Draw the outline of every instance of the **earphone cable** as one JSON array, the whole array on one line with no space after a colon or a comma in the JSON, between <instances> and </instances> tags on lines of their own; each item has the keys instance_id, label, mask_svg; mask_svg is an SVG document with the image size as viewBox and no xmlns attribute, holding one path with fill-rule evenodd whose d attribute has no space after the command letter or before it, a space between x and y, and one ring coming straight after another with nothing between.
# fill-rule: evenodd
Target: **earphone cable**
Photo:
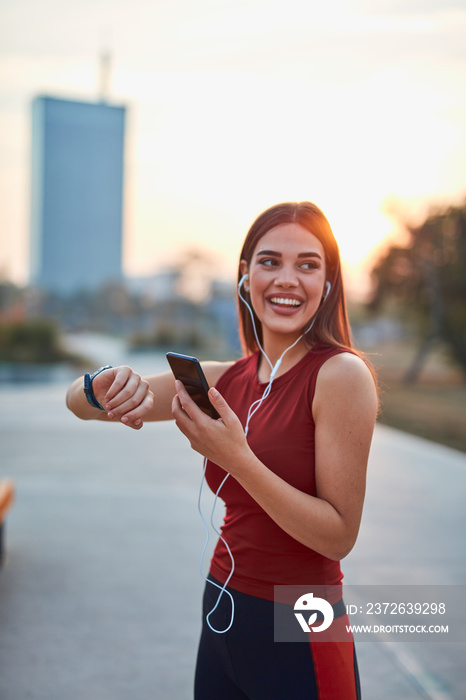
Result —
<instances>
[{"instance_id":1,"label":"earphone cable","mask_svg":"<svg viewBox=\"0 0 466 700\"><path fill-rule=\"evenodd\" d=\"M227 587L233 575L235 568L234 557L228 544L213 522L217 502L222 488L230 475L228 471L216 491L210 517L210 523L214 531L226 547L231 563L231 570L224 584L220 585L204 575L202 570L205 553L210 539L209 528L202 513L201 500L203 485L206 478L207 458L204 457L203 473L198 498L198 510L206 532L206 538L200 560L200 574L205 581L220 590L217 600L214 606L206 616L206 623L212 631L218 634L224 634L232 627L234 620L234 599ZM318 309L306 330L283 352L277 362L273 365L264 350L259 340L252 310L249 304L241 294L241 288L244 276L238 286L238 295L249 310L256 340L258 347L270 366L271 370L269 381L261 397L250 405L244 430L246 438L249 431L249 424L251 419L271 392L273 382L276 374L286 353L294 347L312 328L317 317ZM209 618L216 610L224 593L229 596L231 603L231 613L229 625L223 630L216 630L211 624Z\"/></svg>"},{"instance_id":2,"label":"earphone cable","mask_svg":"<svg viewBox=\"0 0 466 700\"><path fill-rule=\"evenodd\" d=\"M224 634L232 627L234 619L234 599L227 587L230 580L234 573L235 563L233 555L228 544L214 524L213 520L218 497L221 489L229 476L229 473L226 474L217 490L211 512L210 521L212 527L214 531L225 545L231 561L231 571L222 587L214 581L206 577L203 572L203 565L204 557L210 538L208 526L202 512L201 501L203 486L206 477L207 459L204 457L204 466L198 498L198 511L205 529L206 537L200 560L200 573L202 577L208 584L212 585L220 590L215 606L210 611L206 617L206 621L210 629L217 634ZM230 621L227 627L222 630L215 629L211 624L209 618L217 608L224 593L229 596L231 603L231 612Z\"/></svg>"}]
</instances>

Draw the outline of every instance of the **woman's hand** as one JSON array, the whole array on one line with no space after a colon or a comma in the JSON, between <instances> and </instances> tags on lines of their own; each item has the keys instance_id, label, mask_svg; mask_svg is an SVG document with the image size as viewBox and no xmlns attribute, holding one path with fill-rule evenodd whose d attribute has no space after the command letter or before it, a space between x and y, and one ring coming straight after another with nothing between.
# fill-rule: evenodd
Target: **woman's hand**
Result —
<instances>
[{"instance_id":1,"label":"woman's hand","mask_svg":"<svg viewBox=\"0 0 466 700\"><path fill-rule=\"evenodd\" d=\"M181 382L177 380L176 385L177 393L173 399L172 408L172 414L177 426L190 442L192 448L208 459L232 474L244 467L248 459L254 456L246 440L243 428L238 418L218 391L214 388L209 389L209 399L220 415L219 419L215 420L206 415L195 403L191 398Z\"/></svg>"},{"instance_id":2,"label":"woman's hand","mask_svg":"<svg viewBox=\"0 0 466 700\"><path fill-rule=\"evenodd\" d=\"M117 420L131 428L138 430L143 426L143 421L151 412L154 401L154 396L147 381L126 365L106 370L97 375L93 381L93 392L97 400L105 410L109 420Z\"/></svg>"}]
</instances>

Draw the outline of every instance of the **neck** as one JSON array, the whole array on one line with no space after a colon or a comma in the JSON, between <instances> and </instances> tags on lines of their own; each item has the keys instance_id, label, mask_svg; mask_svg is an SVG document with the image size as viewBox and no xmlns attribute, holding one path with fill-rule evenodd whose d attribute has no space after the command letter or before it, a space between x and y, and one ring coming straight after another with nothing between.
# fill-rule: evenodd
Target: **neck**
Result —
<instances>
[{"instance_id":1,"label":"neck","mask_svg":"<svg viewBox=\"0 0 466 700\"><path fill-rule=\"evenodd\" d=\"M281 338L279 342L276 341L272 342L265 340L263 347L267 356L274 367L279 359L282 358L280 366L275 375L279 376L290 369L306 355L309 349L303 337L298 340L295 336L290 338ZM269 381L271 373L271 368L265 357L262 354L259 361L259 381ZM296 342L296 345L292 345Z\"/></svg>"}]
</instances>

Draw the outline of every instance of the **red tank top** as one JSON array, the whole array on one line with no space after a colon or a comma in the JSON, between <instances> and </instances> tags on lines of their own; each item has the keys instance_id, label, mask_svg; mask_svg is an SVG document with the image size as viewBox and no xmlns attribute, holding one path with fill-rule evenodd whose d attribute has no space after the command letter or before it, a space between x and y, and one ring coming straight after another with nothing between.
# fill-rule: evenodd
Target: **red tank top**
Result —
<instances>
[{"instance_id":1,"label":"red tank top","mask_svg":"<svg viewBox=\"0 0 466 700\"><path fill-rule=\"evenodd\" d=\"M233 554L236 568L228 586L243 593L270 600L274 599L274 585L339 585L342 579L340 563L325 557L295 540L276 524L233 477L229 476L219 494L227 506L221 531ZM326 360L345 350L320 346L312 349L291 369L274 380L271 392L251 419L248 434L248 442L255 455L271 470L293 486L308 494L316 495L315 472L315 428L312 412L312 405L318 371ZM267 385L257 379L259 353L238 361L221 376L216 386L245 427L249 406L261 397ZM224 543L219 539L211 561L211 574L223 584L230 573L231 561ZM206 470L206 481L215 494L226 472L209 461Z\"/></svg>"}]
</instances>

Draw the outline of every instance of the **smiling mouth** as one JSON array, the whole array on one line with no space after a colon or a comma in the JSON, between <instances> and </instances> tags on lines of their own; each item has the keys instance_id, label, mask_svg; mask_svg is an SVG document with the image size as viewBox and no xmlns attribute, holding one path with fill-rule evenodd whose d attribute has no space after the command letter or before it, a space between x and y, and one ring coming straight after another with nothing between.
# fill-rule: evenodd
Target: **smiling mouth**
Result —
<instances>
[{"instance_id":1,"label":"smiling mouth","mask_svg":"<svg viewBox=\"0 0 466 700\"><path fill-rule=\"evenodd\" d=\"M303 303L295 299L277 297L273 297L269 299L270 303L276 306L291 307L299 307Z\"/></svg>"}]
</instances>

